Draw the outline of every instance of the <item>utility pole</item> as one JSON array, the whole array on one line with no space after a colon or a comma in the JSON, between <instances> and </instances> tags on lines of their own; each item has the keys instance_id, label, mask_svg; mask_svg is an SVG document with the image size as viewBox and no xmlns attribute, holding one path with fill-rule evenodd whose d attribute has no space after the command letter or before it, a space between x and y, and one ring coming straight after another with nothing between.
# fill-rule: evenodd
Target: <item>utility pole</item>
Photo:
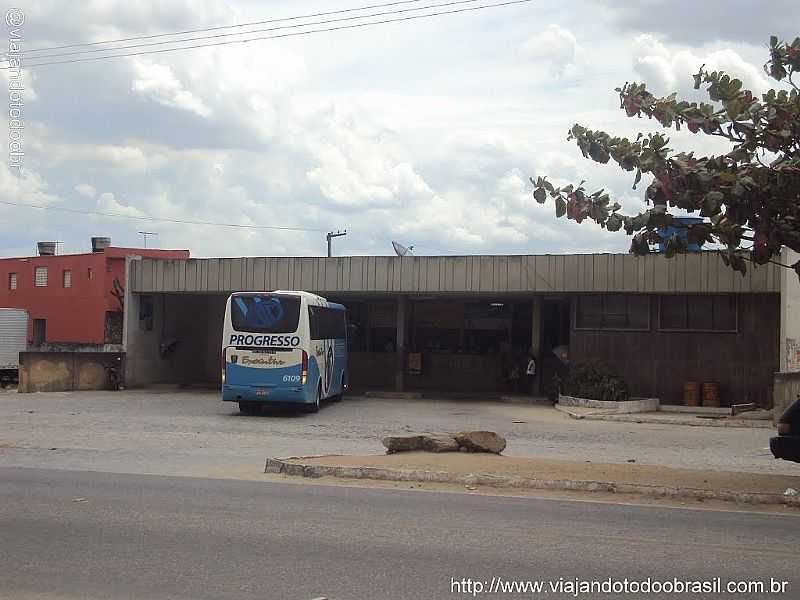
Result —
<instances>
[{"instance_id":1,"label":"utility pole","mask_svg":"<svg viewBox=\"0 0 800 600\"><path fill-rule=\"evenodd\" d=\"M336 237L341 237L347 235L347 230L342 231L331 232L327 233L326 237L327 241L327 256L332 258L332 239Z\"/></svg>"},{"instance_id":2,"label":"utility pole","mask_svg":"<svg viewBox=\"0 0 800 600\"><path fill-rule=\"evenodd\" d=\"M137 232L142 235L143 235L144 247L146 250L147 246L147 237L150 236L158 236L158 233L152 232L142 231Z\"/></svg>"}]
</instances>

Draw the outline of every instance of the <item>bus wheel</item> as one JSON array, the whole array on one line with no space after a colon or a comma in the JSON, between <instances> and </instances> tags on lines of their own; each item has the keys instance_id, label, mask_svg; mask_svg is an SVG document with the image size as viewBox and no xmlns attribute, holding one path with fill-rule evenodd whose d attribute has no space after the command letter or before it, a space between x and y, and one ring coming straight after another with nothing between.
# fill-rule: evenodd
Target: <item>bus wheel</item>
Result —
<instances>
[{"instance_id":1,"label":"bus wheel","mask_svg":"<svg viewBox=\"0 0 800 600\"><path fill-rule=\"evenodd\" d=\"M315 402L308 407L308 412L312 413L316 413L320 410L322 390L321 392L321 384L319 384L317 392Z\"/></svg>"},{"instance_id":2,"label":"bus wheel","mask_svg":"<svg viewBox=\"0 0 800 600\"><path fill-rule=\"evenodd\" d=\"M239 401L239 406L240 412L244 414L254 414L255 410L254 403L247 401Z\"/></svg>"}]
</instances>

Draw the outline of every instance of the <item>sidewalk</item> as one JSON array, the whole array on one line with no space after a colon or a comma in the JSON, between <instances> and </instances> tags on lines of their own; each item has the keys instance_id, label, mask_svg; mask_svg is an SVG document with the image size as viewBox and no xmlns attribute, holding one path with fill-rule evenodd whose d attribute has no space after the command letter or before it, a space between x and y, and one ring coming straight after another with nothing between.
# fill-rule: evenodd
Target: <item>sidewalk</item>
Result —
<instances>
[{"instance_id":1,"label":"sidewalk","mask_svg":"<svg viewBox=\"0 0 800 600\"><path fill-rule=\"evenodd\" d=\"M502 456L484 454L407 452L389 455L308 457L277 460L268 458L265 472L312 477L329 476L347 478L399 481L421 481L535 489L614 492L678 498L711 499L762 504L785 504L800 507L800 496L784 495L789 487L800 491L800 475L796 476L672 468L659 466L631 464L616 464Z\"/></svg>"}]
</instances>

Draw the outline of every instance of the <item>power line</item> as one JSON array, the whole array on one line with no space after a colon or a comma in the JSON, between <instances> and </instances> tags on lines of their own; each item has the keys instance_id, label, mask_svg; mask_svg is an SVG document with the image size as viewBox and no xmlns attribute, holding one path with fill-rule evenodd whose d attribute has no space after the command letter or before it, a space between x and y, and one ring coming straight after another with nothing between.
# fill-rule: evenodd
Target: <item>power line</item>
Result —
<instances>
[{"instance_id":1,"label":"power line","mask_svg":"<svg viewBox=\"0 0 800 600\"><path fill-rule=\"evenodd\" d=\"M185 220L163 217L141 216L126 215L118 213L73 209L55 206L46 206L12 202L0 200L0 204L44 210L52 210L79 214L101 216L111 218L117 218L141 221L161 222L231 228L262 230L274 230L300 232L326 232L323 229L277 226L252 225L221 223L206 221Z\"/></svg>"},{"instance_id":2,"label":"power line","mask_svg":"<svg viewBox=\"0 0 800 600\"><path fill-rule=\"evenodd\" d=\"M340 22L346 22L383 16L419 11L478 2L478 0L456 0L448 2L390 11L379 12L355 16L343 17L319 21L280 26L262 29L256 29L244 32L223 33L212 35L134 44L109 48L97 48L67 52L39 55L31 58L35 60L107 52L184 43L189 42L238 36L257 33L263 33L287 29L294 29Z\"/></svg>"},{"instance_id":3,"label":"power line","mask_svg":"<svg viewBox=\"0 0 800 600\"><path fill-rule=\"evenodd\" d=\"M409 21L438 16L449 15L531 2L534 0L509 0L509 1L493 4L476 6L437 12L369 22L297 32L287 33L269 36L262 36L237 40L232 40L179 47L119 54L36 63L25 65L26 68L53 65L92 62L109 59L171 52L217 46L246 43L258 41L294 37L313 34L361 28L370 26ZM10 68L7 66L2 66L0 70Z\"/></svg>"},{"instance_id":4,"label":"power line","mask_svg":"<svg viewBox=\"0 0 800 600\"><path fill-rule=\"evenodd\" d=\"M171 36L216 31L226 29L238 28L289 21L362 11L399 5L412 4L423 0L406 0L365 6L357 8L337 10L283 18L277 18L231 25L202 28L140 36L135 36L102 41L76 43L58 46L29 49L24 50L26 54L34 52L41 52L87 46L91 46L149 39Z\"/></svg>"}]
</instances>

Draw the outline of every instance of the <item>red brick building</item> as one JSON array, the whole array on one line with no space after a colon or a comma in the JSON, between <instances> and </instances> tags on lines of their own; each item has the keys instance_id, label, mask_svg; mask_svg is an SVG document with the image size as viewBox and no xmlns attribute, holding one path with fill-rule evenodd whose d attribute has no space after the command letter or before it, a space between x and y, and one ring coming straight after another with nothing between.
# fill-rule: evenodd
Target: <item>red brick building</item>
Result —
<instances>
[{"instance_id":1,"label":"red brick building","mask_svg":"<svg viewBox=\"0 0 800 600\"><path fill-rule=\"evenodd\" d=\"M115 345L122 344L122 333L125 275L125 257L138 256L147 258L186 259L190 256L189 250L166 250L111 247L109 238L92 238L92 253L69 255L54 255L55 243L39 243L40 256L0 259L0 307L26 309L29 314L29 342L32 347L69 347Z\"/></svg>"}]
</instances>

